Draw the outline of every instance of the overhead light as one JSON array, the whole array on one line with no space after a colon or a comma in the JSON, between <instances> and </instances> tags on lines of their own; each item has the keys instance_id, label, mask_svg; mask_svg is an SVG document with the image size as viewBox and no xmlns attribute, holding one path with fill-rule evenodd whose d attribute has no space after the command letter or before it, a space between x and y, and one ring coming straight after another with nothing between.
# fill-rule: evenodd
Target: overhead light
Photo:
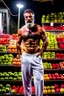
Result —
<instances>
[{"instance_id":1,"label":"overhead light","mask_svg":"<svg viewBox=\"0 0 64 96\"><path fill-rule=\"evenodd\" d=\"M19 4L15 5L19 8L23 8L25 6L21 4Z\"/></svg>"}]
</instances>

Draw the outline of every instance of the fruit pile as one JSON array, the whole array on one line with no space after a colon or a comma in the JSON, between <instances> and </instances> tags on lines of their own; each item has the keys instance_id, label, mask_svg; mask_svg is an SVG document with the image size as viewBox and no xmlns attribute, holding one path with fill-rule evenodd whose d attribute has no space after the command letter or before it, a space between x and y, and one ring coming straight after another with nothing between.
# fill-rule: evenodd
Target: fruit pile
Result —
<instances>
[{"instance_id":1,"label":"fruit pile","mask_svg":"<svg viewBox=\"0 0 64 96\"><path fill-rule=\"evenodd\" d=\"M58 43L58 47L61 49L64 49L64 32L60 34L58 34L56 38Z\"/></svg>"},{"instance_id":2,"label":"fruit pile","mask_svg":"<svg viewBox=\"0 0 64 96\"><path fill-rule=\"evenodd\" d=\"M24 87L23 86L19 86L13 85L12 88L11 93L14 94L18 93L23 94L24 94Z\"/></svg>"},{"instance_id":3,"label":"fruit pile","mask_svg":"<svg viewBox=\"0 0 64 96\"><path fill-rule=\"evenodd\" d=\"M0 64L4 64L11 65L12 64L13 56L12 54L4 54L6 55L1 55L0 58Z\"/></svg>"},{"instance_id":4,"label":"fruit pile","mask_svg":"<svg viewBox=\"0 0 64 96\"><path fill-rule=\"evenodd\" d=\"M0 35L0 44L8 45L9 43L9 42L11 35L9 34L4 34Z\"/></svg>"},{"instance_id":5,"label":"fruit pile","mask_svg":"<svg viewBox=\"0 0 64 96\"><path fill-rule=\"evenodd\" d=\"M5 86L2 84L0 84L0 94L9 93L10 93L10 84L6 84Z\"/></svg>"},{"instance_id":6,"label":"fruit pile","mask_svg":"<svg viewBox=\"0 0 64 96\"><path fill-rule=\"evenodd\" d=\"M16 45L17 40L13 39L9 40L9 45Z\"/></svg>"},{"instance_id":7,"label":"fruit pile","mask_svg":"<svg viewBox=\"0 0 64 96\"><path fill-rule=\"evenodd\" d=\"M55 52L44 52L42 56L43 58L44 59L48 59L55 58Z\"/></svg>"},{"instance_id":8,"label":"fruit pile","mask_svg":"<svg viewBox=\"0 0 64 96\"><path fill-rule=\"evenodd\" d=\"M51 86L44 86L43 94L44 93L45 94L49 93L47 94L52 93L60 93L58 92L63 93L64 93L64 84L58 85L59 84L55 84Z\"/></svg>"},{"instance_id":9,"label":"fruit pile","mask_svg":"<svg viewBox=\"0 0 64 96\"><path fill-rule=\"evenodd\" d=\"M17 52L17 50L16 45L9 45L8 48L8 52Z\"/></svg>"},{"instance_id":10,"label":"fruit pile","mask_svg":"<svg viewBox=\"0 0 64 96\"><path fill-rule=\"evenodd\" d=\"M60 58L58 59L63 58L64 58L64 53L56 53L56 58Z\"/></svg>"},{"instance_id":11,"label":"fruit pile","mask_svg":"<svg viewBox=\"0 0 64 96\"><path fill-rule=\"evenodd\" d=\"M56 38L58 43L63 43L64 41L64 32L61 33L56 36Z\"/></svg>"},{"instance_id":12,"label":"fruit pile","mask_svg":"<svg viewBox=\"0 0 64 96\"><path fill-rule=\"evenodd\" d=\"M44 74L44 80L64 80L64 75L62 74L56 73L52 74L48 73L50 74Z\"/></svg>"},{"instance_id":13,"label":"fruit pile","mask_svg":"<svg viewBox=\"0 0 64 96\"><path fill-rule=\"evenodd\" d=\"M58 49L57 41L56 38L56 34L51 34L50 32L46 32L46 33L48 40L48 44L47 49Z\"/></svg>"},{"instance_id":14,"label":"fruit pile","mask_svg":"<svg viewBox=\"0 0 64 96\"><path fill-rule=\"evenodd\" d=\"M55 28L52 26L46 25L48 26L44 26L42 27L46 30L64 30L64 26L56 26Z\"/></svg>"},{"instance_id":15,"label":"fruit pile","mask_svg":"<svg viewBox=\"0 0 64 96\"><path fill-rule=\"evenodd\" d=\"M24 94L24 87L23 86L19 86L13 85L12 88L11 93L14 94L19 93L20 94ZM32 94L35 94L35 89L33 85L32 88Z\"/></svg>"},{"instance_id":16,"label":"fruit pile","mask_svg":"<svg viewBox=\"0 0 64 96\"><path fill-rule=\"evenodd\" d=\"M47 62L43 62L44 69L60 69L60 65L57 63L53 64L52 62L52 64Z\"/></svg>"},{"instance_id":17,"label":"fruit pile","mask_svg":"<svg viewBox=\"0 0 64 96\"><path fill-rule=\"evenodd\" d=\"M21 65L21 63L20 59L14 58L12 64L17 66Z\"/></svg>"},{"instance_id":18,"label":"fruit pile","mask_svg":"<svg viewBox=\"0 0 64 96\"><path fill-rule=\"evenodd\" d=\"M22 76L21 72L0 72L0 80L21 80L22 78Z\"/></svg>"},{"instance_id":19,"label":"fruit pile","mask_svg":"<svg viewBox=\"0 0 64 96\"><path fill-rule=\"evenodd\" d=\"M0 52L6 52L7 50L7 49L5 45L0 45Z\"/></svg>"},{"instance_id":20,"label":"fruit pile","mask_svg":"<svg viewBox=\"0 0 64 96\"><path fill-rule=\"evenodd\" d=\"M42 15L42 22L64 22L64 12L60 12L58 13L51 13L46 15Z\"/></svg>"},{"instance_id":21,"label":"fruit pile","mask_svg":"<svg viewBox=\"0 0 64 96\"><path fill-rule=\"evenodd\" d=\"M54 29L59 30L64 30L64 26L56 26L56 28Z\"/></svg>"},{"instance_id":22,"label":"fruit pile","mask_svg":"<svg viewBox=\"0 0 64 96\"><path fill-rule=\"evenodd\" d=\"M11 37L11 35L9 34L2 34L1 36L0 34L0 38L5 38L10 39Z\"/></svg>"},{"instance_id":23,"label":"fruit pile","mask_svg":"<svg viewBox=\"0 0 64 96\"><path fill-rule=\"evenodd\" d=\"M17 40L18 38L18 34L12 34L11 37L11 39L13 39Z\"/></svg>"},{"instance_id":24,"label":"fruit pile","mask_svg":"<svg viewBox=\"0 0 64 96\"><path fill-rule=\"evenodd\" d=\"M62 62L59 63L61 69L64 69L64 61Z\"/></svg>"},{"instance_id":25,"label":"fruit pile","mask_svg":"<svg viewBox=\"0 0 64 96\"><path fill-rule=\"evenodd\" d=\"M54 30L54 27L47 25L48 26L43 26L43 29L48 30Z\"/></svg>"},{"instance_id":26,"label":"fruit pile","mask_svg":"<svg viewBox=\"0 0 64 96\"><path fill-rule=\"evenodd\" d=\"M0 38L0 44L8 45L9 43L9 42L8 38Z\"/></svg>"}]
</instances>

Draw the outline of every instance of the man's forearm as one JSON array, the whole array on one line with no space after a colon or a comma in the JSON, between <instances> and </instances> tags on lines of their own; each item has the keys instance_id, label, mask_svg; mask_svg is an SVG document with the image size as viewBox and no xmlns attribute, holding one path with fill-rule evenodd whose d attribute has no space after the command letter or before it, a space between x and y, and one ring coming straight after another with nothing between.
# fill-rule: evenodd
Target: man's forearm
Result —
<instances>
[{"instance_id":1,"label":"man's forearm","mask_svg":"<svg viewBox=\"0 0 64 96\"><path fill-rule=\"evenodd\" d=\"M18 43L16 44L17 48L17 52L21 55L21 47Z\"/></svg>"},{"instance_id":2,"label":"man's forearm","mask_svg":"<svg viewBox=\"0 0 64 96\"><path fill-rule=\"evenodd\" d=\"M42 51L43 53L46 49L48 44L48 40L46 40L43 42Z\"/></svg>"},{"instance_id":3,"label":"man's forearm","mask_svg":"<svg viewBox=\"0 0 64 96\"><path fill-rule=\"evenodd\" d=\"M46 50L48 42L47 44L46 40L43 44L42 49L43 52Z\"/></svg>"}]
</instances>

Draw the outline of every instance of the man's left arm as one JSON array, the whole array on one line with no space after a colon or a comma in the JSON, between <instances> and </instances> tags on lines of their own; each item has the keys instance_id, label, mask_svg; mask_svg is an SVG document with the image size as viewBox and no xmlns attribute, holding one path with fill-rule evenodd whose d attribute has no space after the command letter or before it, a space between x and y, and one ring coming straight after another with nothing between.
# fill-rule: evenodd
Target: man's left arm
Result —
<instances>
[{"instance_id":1,"label":"man's left arm","mask_svg":"<svg viewBox=\"0 0 64 96\"><path fill-rule=\"evenodd\" d=\"M46 49L48 44L48 40L46 35L45 30L42 29L40 35L40 36L43 41L43 43L41 51L43 53Z\"/></svg>"},{"instance_id":2,"label":"man's left arm","mask_svg":"<svg viewBox=\"0 0 64 96\"><path fill-rule=\"evenodd\" d=\"M48 44L48 40L44 29L41 28L43 27L38 26L38 27L40 34L40 38L43 42L42 49L41 47L40 52L37 53L37 56L41 55L41 57L43 53L46 49Z\"/></svg>"}]
</instances>

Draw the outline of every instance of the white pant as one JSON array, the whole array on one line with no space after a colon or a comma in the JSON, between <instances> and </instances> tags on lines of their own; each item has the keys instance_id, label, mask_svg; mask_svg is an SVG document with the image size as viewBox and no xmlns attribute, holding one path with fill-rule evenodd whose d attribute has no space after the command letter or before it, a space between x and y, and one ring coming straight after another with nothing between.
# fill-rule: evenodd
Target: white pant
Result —
<instances>
[{"instance_id":1,"label":"white pant","mask_svg":"<svg viewBox=\"0 0 64 96\"><path fill-rule=\"evenodd\" d=\"M25 96L31 96L32 92L31 89L32 91L31 86L31 79L33 73L34 78L35 92L36 96L43 96L44 80L43 77L44 73L44 69L42 64L42 60L41 56L38 56L37 58L36 54L30 54L23 52L21 59L22 64L21 68L22 66L22 77L24 89L24 92Z\"/></svg>"}]
</instances>

